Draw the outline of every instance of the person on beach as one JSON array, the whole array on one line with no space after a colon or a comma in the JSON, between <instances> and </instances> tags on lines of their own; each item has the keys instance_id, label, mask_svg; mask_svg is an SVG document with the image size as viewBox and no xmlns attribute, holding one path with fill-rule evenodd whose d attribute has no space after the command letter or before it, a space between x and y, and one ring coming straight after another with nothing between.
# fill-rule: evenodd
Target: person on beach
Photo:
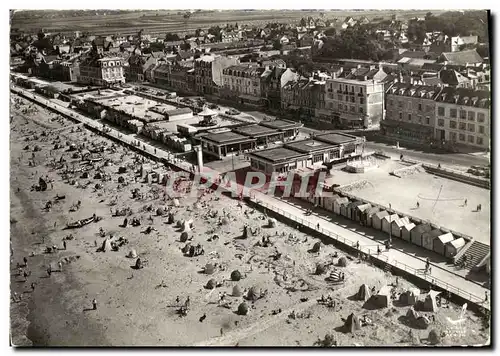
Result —
<instances>
[{"instance_id":1,"label":"person on beach","mask_svg":"<svg viewBox=\"0 0 500 356\"><path fill-rule=\"evenodd\" d=\"M181 297L177 296L175 301L176 301L177 304L181 303L180 302L180 298Z\"/></svg>"},{"instance_id":2,"label":"person on beach","mask_svg":"<svg viewBox=\"0 0 500 356\"><path fill-rule=\"evenodd\" d=\"M66 250L67 248L67 244L66 240L63 240L63 249Z\"/></svg>"},{"instance_id":3,"label":"person on beach","mask_svg":"<svg viewBox=\"0 0 500 356\"><path fill-rule=\"evenodd\" d=\"M50 265L47 269L47 273L49 277L51 276L52 272Z\"/></svg>"},{"instance_id":4,"label":"person on beach","mask_svg":"<svg viewBox=\"0 0 500 356\"><path fill-rule=\"evenodd\" d=\"M467 199L465 199L464 204L465 208L467 205Z\"/></svg>"},{"instance_id":5,"label":"person on beach","mask_svg":"<svg viewBox=\"0 0 500 356\"><path fill-rule=\"evenodd\" d=\"M28 282L27 281L29 274L27 271L24 271L23 275L24 279L24 282Z\"/></svg>"},{"instance_id":6,"label":"person on beach","mask_svg":"<svg viewBox=\"0 0 500 356\"><path fill-rule=\"evenodd\" d=\"M59 261L58 263L59 271L62 272L62 262Z\"/></svg>"},{"instance_id":7,"label":"person on beach","mask_svg":"<svg viewBox=\"0 0 500 356\"><path fill-rule=\"evenodd\" d=\"M33 281L31 284L31 289L33 293L35 289L35 284Z\"/></svg>"},{"instance_id":8,"label":"person on beach","mask_svg":"<svg viewBox=\"0 0 500 356\"><path fill-rule=\"evenodd\" d=\"M23 258L24 263L24 267L27 267L28 265L28 261L26 257Z\"/></svg>"},{"instance_id":9,"label":"person on beach","mask_svg":"<svg viewBox=\"0 0 500 356\"><path fill-rule=\"evenodd\" d=\"M92 300L93 310L97 310L97 302L95 298Z\"/></svg>"},{"instance_id":10,"label":"person on beach","mask_svg":"<svg viewBox=\"0 0 500 356\"><path fill-rule=\"evenodd\" d=\"M420 205L418 201L417 201L416 205L417 207L418 209Z\"/></svg>"}]
</instances>

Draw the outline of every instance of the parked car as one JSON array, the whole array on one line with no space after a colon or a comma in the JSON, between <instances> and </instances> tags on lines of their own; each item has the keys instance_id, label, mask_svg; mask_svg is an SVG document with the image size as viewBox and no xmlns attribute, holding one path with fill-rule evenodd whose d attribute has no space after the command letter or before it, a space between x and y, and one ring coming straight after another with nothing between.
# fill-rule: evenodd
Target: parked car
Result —
<instances>
[{"instance_id":1,"label":"parked car","mask_svg":"<svg viewBox=\"0 0 500 356\"><path fill-rule=\"evenodd\" d=\"M219 110L220 108L218 105L214 104L210 104L208 107L211 109L215 110Z\"/></svg>"},{"instance_id":2,"label":"parked car","mask_svg":"<svg viewBox=\"0 0 500 356\"><path fill-rule=\"evenodd\" d=\"M230 109L225 112L228 115L238 115L241 113L237 110L233 109Z\"/></svg>"}]
</instances>

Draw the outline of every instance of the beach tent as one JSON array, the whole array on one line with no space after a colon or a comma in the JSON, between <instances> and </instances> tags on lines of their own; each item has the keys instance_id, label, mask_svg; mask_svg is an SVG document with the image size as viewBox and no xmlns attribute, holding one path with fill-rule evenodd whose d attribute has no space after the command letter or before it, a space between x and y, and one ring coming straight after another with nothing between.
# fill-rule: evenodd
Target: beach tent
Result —
<instances>
[{"instance_id":1,"label":"beach tent","mask_svg":"<svg viewBox=\"0 0 500 356\"><path fill-rule=\"evenodd\" d=\"M205 265L204 272L204 273L209 275L214 273L215 271L215 267L212 263L208 263Z\"/></svg>"},{"instance_id":2,"label":"beach tent","mask_svg":"<svg viewBox=\"0 0 500 356\"><path fill-rule=\"evenodd\" d=\"M383 210L384 211L380 211L374 214L371 219L372 221L372 225L371 225L374 229L381 230L382 226L382 220L385 216L389 216L389 214L387 211Z\"/></svg>"},{"instance_id":3,"label":"beach tent","mask_svg":"<svg viewBox=\"0 0 500 356\"><path fill-rule=\"evenodd\" d=\"M434 244L434 240L438 238L439 236L443 235L443 232L439 229L435 229L431 231L423 234L422 235L422 247L432 251L433 249Z\"/></svg>"},{"instance_id":4,"label":"beach tent","mask_svg":"<svg viewBox=\"0 0 500 356\"><path fill-rule=\"evenodd\" d=\"M175 207L179 207L180 205L180 203L178 199L176 198L173 199L173 204Z\"/></svg>"},{"instance_id":5,"label":"beach tent","mask_svg":"<svg viewBox=\"0 0 500 356\"><path fill-rule=\"evenodd\" d=\"M402 293L401 294L399 298L399 302L405 305L415 305L417 301L420 294L420 290L417 288L411 288L406 291Z\"/></svg>"},{"instance_id":6,"label":"beach tent","mask_svg":"<svg viewBox=\"0 0 500 356\"><path fill-rule=\"evenodd\" d=\"M253 301L257 300L259 296L258 296L256 287L252 287L248 290L246 298L247 300L251 300Z\"/></svg>"},{"instance_id":7,"label":"beach tent","mask_svg":"<svg viewBox=\"0 0 500 356\"><path fill-rule=\"evenodd\" d=\"M341 207L343 204L347 204L349 202L348 198L344 197L340 197L337 199L335 199L333 205L334 209L334 213L338 215L341 215Z\"/></svg>"},{"instance_id":8,"label":"beach tent","mask_svg":"<svg viewBox=\"0 0 500 356\"><path fill-rule=\"evenodd\" d=\"M392 236L400 238L402 237L402 230L404 226L410 223L409 218L407 217L400 217L402 218L392 221L391 226L391 230Z\"/></svg>"},{"instance_id":9,"label":"beach tent","mask_svg":"<svg viewBox=\"0 0 500 356\"><path fill-rule=\"evenodd\" d=\"M361 300L365 302L370 299L371 295L369 288L366 284L362 284L359 289L356 295L356 299L359 300Z\"/></svg>"},{"instance_id":10,"label":"beach tent","mask_svg":"<svg viewBox=\"0 0 500 356\"><path fill-rule=\"evenodd\" d=\"M268 221L268 225L271 229L272 228L276 227L277 223L277 220L274 218L269 218Z\"/></svg>"},{"instance_id":11,"label":"beach tent","mask_svg":"<svg viewBox=\"0 0 500 356\"><path fill-rule=\"evenodd\" d=\"M344 324L344 329L348 332L353 333L356 331L361 329L361 323L358 317L353 314L355 313L351 313L346 320Z\"/></svg>"},{"instance_id":12,"label":"beach tent","mask_svg":"<svg viewBox=\"0 0 500 356\"><path fill-rule=\"evenodd\" d=\"M351 202L350 201L348 198L345 198L346 200L340 203L340 215L342 215L344 217L348 218L348 207Z\"/></svg>"},{"instance_id":13,"label":"beach tent","mask_svg":"<svg viewBox=\"0 0 500 356\"><path fill-rule=\"evenodd\" d=\"M185 242L187 241L189 237L187 232L185 231L181 233L180 238L180 242Z\"/></svg>"},{"instance_id":14,"label":"beach tent","mask_svg":"<svg viewBox=\"0 0 500 356\"><path fill-rule=\"evenodd\" d=\"M365 203L364 204L358 205L356 208L356 212L354 218L355 221L363 221L366 219L363 219L365 211L370 208L371 208L371 204Z\"/></svg>"},{"instance_id":15,"label":"beach tent","mask_svg":"<svg viewBox=\"0 0 500 356\"><path fill-rule=\"evenodd\" d=\"M216 287L216 283L215 279L210 279L207 283L205 287L207 289L214 289Z\"/></svg>"},{"instance_id":16,"label":"beach tent","mask_svg":"<svg viewBox=\"0 0 500 356\"><path fill-rule=\"evenodd\" d=\"M364 203L360 201L355 201L353 202L352 202L347 205L347 209L346 214L348 219L349 218L351 220L356 220L357 211L357 207L361 205L364 205Z\"/></svg>"},{"instance_id":17,"label":"beach tent","mask_svg":"<svg viewBox=\"0 0 500 356\"><path fill-rule=\"evenodd\" d=\"M318 241L317 242L316 241L310 250L310 252L314 253L318 253L320 251L321 247L321 243L322 242Z\"/></svg>"},{"instance_id":18,"label":"beach tent","mask_svg":"<svg viewBox=\"0 0 500 356\"><path fill-rule=\"evenodd\" d=\"M113 250L112 249L111 242L110 240L106 238L103 242L101 247L101 251L104 252Z\"/></svg>"},{"instance_id":19,"label":"beach tent","mask_svg":"<svg viewBox=\"0 0 500 356\"><path fill-rule=\"evenodd\" d=\"M232 296L235 297L240 297L242 294L240 287L237 285L236 284L233 288L232 292Z\"/></svg>"},{"instance_id":20,"label":"beach tent","mask_svg":"<svg viewBox=\"0 0 500 356\"><path fill-rule=\"evenodd\" d=\"M433 250L437 253L444 256L445 254L445 247L446 243L447 243L454 240L454 236L450 233L448 232L437 237L434 241L434 243Z\"/></svg>"},{"instance_id":21,"label":"beach tent","mask_svg":"<svg viewBox=\"0 0 500 356\"><path fill-rule=\"evenodd\" d=\"M346 257L342 256L344 257L340 257L337 264L340 267L346 267L347 265L347 261Z\"/></svg>"},{"instance_id":22,"label":"beach tent","mask_svg":"<svg viewBox=\"0 0 500 356\"><path fill-rule=\"evenodd\" d=\"M136 258L138 257L137 253L135 249L132 249L127 256L129 258Z\"/></svg>"},{"instance_id":23,"label":"beach tent","mask_svg":"<svg viewBox=\"0 0 500 356\"><path fill-rule=\"evenodd\" d=\"M417 226L413 223L409 223L409 224L404 225L401 230L401 237L403 240L411 242L411 230Z\"/></svg>"},{"instance_id":24,"label":"beach tent","mask_svg":"<svg viewBox=\"0 0 500 356\"><path fill-rule=\"evenodd\" d=\"M322 206L325 210L333 212L334 210L334 201L341 198L340 197L338 194L336 194L331 197L324 197L322 200Z\"/></svg>"},{"instance_id":25,"label":"beach tent","mask_svg":"<svg viewBox=\"0 0 500 356\"><path fill-rule=\"evenodd\" d=\"M379 207L371 207L367 209L366 209L363 215L362 221L363 220L364 220L367 226L372 226L372 217L381 210L380 209Z\"/></svg>"},{"instance_id":26,"label":"beach tent","mask_svg":"<svg viewBox=\"0 0 500 356\"><path fill-rule=\"evenodd\" d=\"M382 231L388 234L390 232L391 228L392 222L400 219L399 215L395 214L391 214L391 215L384 216L381 221L382 223Z\"/></svg>"},{"instance_id":27,"label":"beach tent","mask_svg":"<svg viewBox=\"0 0 500 356\"><path fill-rule=\"evenodd\" d=\"M247 315L248 313L248 305L244 302L243 302L238 306L238 310L237 311L239 315Z\"/></svg>"},{"instance_id":28,"label":"beach tent","mask_svg":"<svg viewBox=\"0 0 500 356\"><path fill-rule=\"evenodd\" d=\"M233 272L232 270L230 277L232 281L237 281L241 280L242 276L240 272L238 270L234 270Z\"/></svg>"},{"instance_id":29,"label":"beach tent","mask_svg":"<svg viewBox=\"0 0 500 356\"><path fill-rule=\"evenodd\" d=\"M445 244L445 255L450 258L455 256L463 247L466 243L465 239L463 238L458 238Z\"/></svg>"},{"instance_id":30,"label":"beach tent","mask_svg":"<svg viewBox=\"0 0 500 356\"><path fill-rule=\"evenodd\" d=\"M410 234L412 243L419 246L422 246L422 236L423 234L432 230L432 228L429 223L425 223L418 225L412 229Z\"/></svg>"},{"instance_id":31,"label":"beach tent","mask_svg":"<svg viewBox=\"0 0 500 356\"><path fill-rule=\"evenodd\" d=\"M384 308L389 307L390 303L391 291L391 287L386 285L385 284L379 291L372 299L374 304L379 307Z\"/></svg>"},{"instance_id":32,"label":"beach tent","mask_svg":"<svg viewBox=\"0 0 500 356\"><path fill-rule=\"evenodd\" d=\"M427 296L426 297L423 304L423 310L425 311L432 312L436 312L438 308L436 300L436 296L440 294L442 292L431 290Z\"/></svg>"}]
</instances>

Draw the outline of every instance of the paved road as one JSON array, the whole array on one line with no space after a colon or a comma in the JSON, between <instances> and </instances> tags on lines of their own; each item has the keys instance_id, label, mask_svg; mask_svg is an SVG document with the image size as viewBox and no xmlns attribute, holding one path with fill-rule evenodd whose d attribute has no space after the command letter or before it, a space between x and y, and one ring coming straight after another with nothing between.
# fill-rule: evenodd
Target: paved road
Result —
<instances>
[{"instance_id":1,"label":"paved road","mask_svg":"<svg viewBox=\"0 0 500 356\"><path fill-rule=\"evenodd\" d=\"M353 246L359 241L360 248L363 252L372 254L372 258L380 260L392 265L406 270L416 275L423 270L424 266L421 260L398 250L392 249L379 255L375 254L379 245L383 249L382 244L323 218L315 215L305 216L303 210L271 196L258 192L252 192L252 199L261 205L276 212L292 219L300 224L313 228L319 232L343 243ZM431 283L437 285L474 303L480 303L484 296L487 289L445 270L437 269L432 271L432 276L418 275ZM77 120L99 130L103 130L103 125L94 120L79 114L56 103L50 101L38 95L14 86L14 90L21 92L40 103L72 117ZM141 142L141 149L149 154L153 154L159 158L165 158L178 167L189 172L193 167L191 163L173 158L172 154L154 147L146 143ZM130 135L125 135L111 128L107 128L107 134L116 138L129 145L138 140ZM214 179L218 173L206 167L203 171L207 173L208 179ZM489 302L482 305L489 309ZM238 191L244 190L238 183Z\"/></svg>"}]
</instances>

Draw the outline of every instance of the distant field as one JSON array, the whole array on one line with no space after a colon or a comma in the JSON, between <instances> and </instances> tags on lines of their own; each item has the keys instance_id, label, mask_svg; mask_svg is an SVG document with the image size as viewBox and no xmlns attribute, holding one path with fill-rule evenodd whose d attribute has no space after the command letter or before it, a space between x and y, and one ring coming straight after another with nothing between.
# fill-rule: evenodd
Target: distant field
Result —
<instances>
[{"instance_id":1,"label":"distant field","mask_svg":"<svg viewBox=\"0 0 500 356\"><path fill-rule=\"evenodd\" d=\"M244 11L240 10L228 11L220 11L193 13L189 19L184 19L182 14L177 14L177 11L169 10L154 11L153 10L115 15L90 15L60 18L56 17L48 17L40 19L18 19L14 16L11 22L11 26L26 31L38 31L41 27L47 32L59 32L88 31L96 35L110 35L118 33L125 35L136 34L141 28L150 34L163 34L167 32L192 32L196 29L231 23L245 24L255 26L262 26L270 22L297 22L303 17L311 16L319 17L320 11L302 11L268 10ZM338 18L343 20L347 16L359 17L364 15L369 18L380 17L388 17L396 13L401 17L424 16L429 10L407 10L353 11L334 11L324 12L324 19ZM443 11L432 10L433 14L437 14Z\"/></svg>"}]
</instances>

